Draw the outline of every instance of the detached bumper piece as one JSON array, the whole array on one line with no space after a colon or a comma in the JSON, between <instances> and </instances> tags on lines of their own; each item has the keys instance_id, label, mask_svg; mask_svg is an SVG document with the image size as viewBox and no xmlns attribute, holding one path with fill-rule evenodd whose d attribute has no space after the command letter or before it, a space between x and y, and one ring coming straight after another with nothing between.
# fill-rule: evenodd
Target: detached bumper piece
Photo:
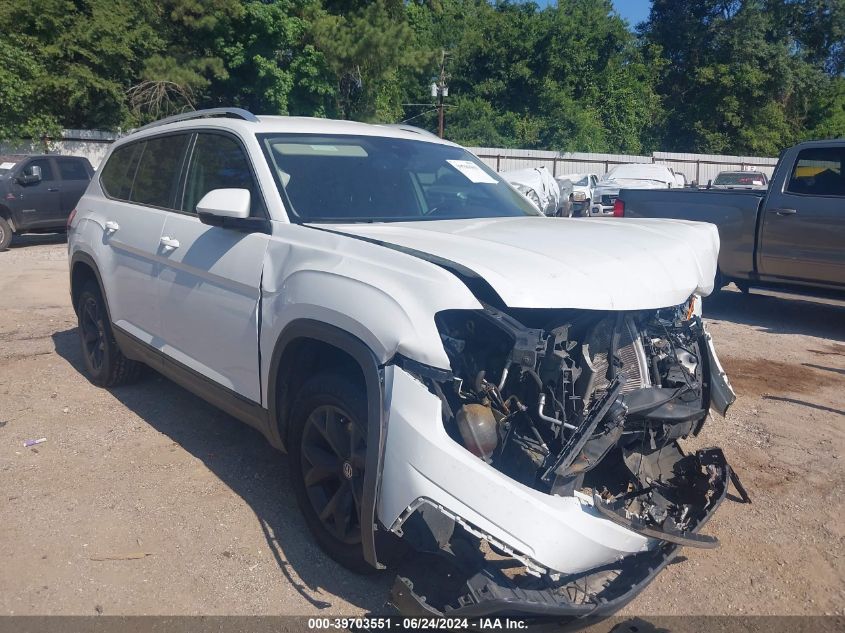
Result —
<instances>
[{"instance_id":1,"label":"detached bumper piece","mask_svg":"<svg viewBox=\"0 0 845 633\"><path fill-rule=\"evenodd\" d=\"M548 575L537 577L523 572L518 561L497 553L495 548L479 542L458 527L446 544L441 534L439 549L432 548L415 556L400 569L391 591L391 602L403 615L463 617L505 616L535 619L595 619L608 617L634 599L675 557L681 546L713 547L718 542L714 539L697 534L725 498L732 473L720 449L704 449L694 455L707 475L708 505L697 524L683 533L676 534L652 528L646 533L636 524L625 526L661 541L655 549L627 556L616 562L575 575L555 577ZM615 522L628 521L615 505L595 496L594 502L601 513Z\"/></svg>"}]
</instances>

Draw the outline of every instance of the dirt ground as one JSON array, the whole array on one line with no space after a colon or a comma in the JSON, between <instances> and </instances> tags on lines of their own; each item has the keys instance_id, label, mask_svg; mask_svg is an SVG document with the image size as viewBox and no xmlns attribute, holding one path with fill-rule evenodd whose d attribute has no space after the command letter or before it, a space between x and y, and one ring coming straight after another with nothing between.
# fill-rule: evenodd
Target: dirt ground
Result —
<instances>
[{"instance_id":1,"label":"dirt ground","mask_svg":"<svg viewBox=\"0 0 845 633\"><path fill-rule=\"evenodd\" d=\"M56 237L18 238L9 252L0 253L0 573L0 614L359 614L383 611L392 575L357 576L335 565L311 542L288 485L286 459L268 446L257 433L152 372L137 384L108 391L92 386L81 372L75 317L69 303L65 244ZM722 541L717 550L689 550L622 612L629 616L708 614L845 614L845 523L842 519L845 479L845 303L728 291L705 301L704 310L722 359L740 397L726 419L713 418L689 448L720 444L754 500L751 506L727 501L705 530ZM24 440L46 437L47 442L25 449Z\"/></svg>"}]
</instances>

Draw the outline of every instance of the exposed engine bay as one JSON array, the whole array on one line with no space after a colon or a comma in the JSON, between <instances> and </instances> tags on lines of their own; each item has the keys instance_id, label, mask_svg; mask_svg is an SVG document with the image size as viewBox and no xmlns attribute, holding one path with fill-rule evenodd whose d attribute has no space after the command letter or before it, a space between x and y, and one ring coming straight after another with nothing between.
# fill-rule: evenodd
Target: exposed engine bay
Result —
<instances>
[{"instance_id":1,"label":"exposed engine bay","mask_svg":"<svg viewBox=\"0 0 845 633\"><path fill-rule=\"evenodd\" d=\"M469 315L465 311L444 312L437 315L441 338L453 364L454 380L432 386L442 401L444 423L450 436L479 458L524 485L555 495L590 494L606 502L614 520L625 522L633 529L683 544L714 545L716 541L687 531L709 506L706 466L696 456L684 457L675 440L698 433L708 414L710 397L701 319L693 314L693 298L687 304L657 311L622 313L579 311L518 311L508 314L490 307Z\"/></svg>"},{"instance_id":2,"label":"exposed engine bay","mask_svg":"<svg viewBox=\"0 0 845 633\"><path fill-rule=\"evenodd\" d=\"M579 616L617 609L641 589L672 559L678 546L717 547L716 538L698 532L724 498L731 480L745 501L748 497L718 447L684 454L677 441L698 434L712 408L723 415L735 397L714 353L710 338L695 311L695 295L682 305L656 310L621 312L574 310L499 309L485 305L482 311L449 310L438 313L435 320L452 369L439 375L410 370L439 401L443 427L450 439L509 479L545 495L579 500L598 516L639 535L644 549L567 572L543 565L483 532L443 505L420 498L391 529L424 554L416 573L399 574L393 592L394 603L407 613L483 613L505 610L526 614ZM424 581L438 565L447 567L432 585ZM442 578L456 581L445 591Z\"/></svg>"}]
</instances>

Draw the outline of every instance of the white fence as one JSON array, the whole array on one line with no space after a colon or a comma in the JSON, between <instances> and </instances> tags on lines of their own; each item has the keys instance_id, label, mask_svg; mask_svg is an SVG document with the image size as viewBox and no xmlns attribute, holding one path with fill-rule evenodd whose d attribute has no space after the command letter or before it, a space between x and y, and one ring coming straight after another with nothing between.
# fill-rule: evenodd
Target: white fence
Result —
<instances>
[{"instance_id":1,"label":"white fence","mask_svg":"<svg viewBox=\"0 0 845 633\"><path fill-rule=\"evenodd\" d=\"M69 129L64 131L61 139L34 140L29 142L14 144L0 143L0 154L31 153L38 153L47 152L62 155L73 155L86 157L96 169L109 149L110 144L120 136L116 133L93 130L77 130Z\"/></svg>"},{"instance_id":2,"label":"white fence","mask_svg":"<svg viewBox=\"0 0 845 633\"><path fill-rule=\"evenodd\" d=\"M721 171L732 170L759 170L771 176L777 162L777 158L658 152L648 155L602 154L598 153L563 153L552 151L475 147L469 149L497 172L544 165L555 175L594 173L601 176L616 165L627 163L651 163L666 164L676 172L684 174L688 182L695 182L704 185Z\"/></svg>"},{"instance_id":3,"label":"white fence","mask_svg":"<svg viewBox=\"0 0 845 633\"><path fill-rule=\"evenodd\" d=\"M469 149L493 168L500 171L545 165L555 175L582 173L595 173L601 176L616 165L626 163L662 163L685 175L688 183L694 181L704 185L721 171L751 169L759 170L771 176L777 162L777 158L656 152L650 155L603 154L597 153L563 153L552 151L475 147ZM62 140L51 140L46 145L41 141L34 141L30 144L12 146L0 143L0 154L49 150L53 153L86 156L96 169L107 152L110 144L120 136L115 133L92 130L64 130Z\"/></svg>"}]
</instances>

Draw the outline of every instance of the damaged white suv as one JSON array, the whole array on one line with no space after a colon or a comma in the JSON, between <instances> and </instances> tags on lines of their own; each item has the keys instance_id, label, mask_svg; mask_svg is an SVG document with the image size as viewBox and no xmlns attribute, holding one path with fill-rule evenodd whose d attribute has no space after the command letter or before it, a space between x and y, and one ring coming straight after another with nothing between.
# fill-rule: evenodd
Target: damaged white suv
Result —
<instances>
[{"instance_id":1,"label":"damaged white suv","mask_svg":"<svg viewBox=\"0 0 845 633\"><path fill-rule=\"evenodd\" d=\"M719 448L684 455L677 441L699 432L711 408L723 415L734 397L699 315L700 297L712 291L719 243L715 227L700 223L658 220L595 221L547 218L467 150L414 128L253 114L224 108L181 115L153 124L115 143L68 224L71 289L86 367L94 383L108 387L132 379L143 362L261 431L274 446L287 450L298 501L316 540L333 558L353 569L379 568L401 553L392 601L406 613L472 616L500 613L555 616L606 615L629 601L673 558L679 545L713 547L715 539L698 533L724 497L731 472Z\"/></svg>"}]
</instances>

